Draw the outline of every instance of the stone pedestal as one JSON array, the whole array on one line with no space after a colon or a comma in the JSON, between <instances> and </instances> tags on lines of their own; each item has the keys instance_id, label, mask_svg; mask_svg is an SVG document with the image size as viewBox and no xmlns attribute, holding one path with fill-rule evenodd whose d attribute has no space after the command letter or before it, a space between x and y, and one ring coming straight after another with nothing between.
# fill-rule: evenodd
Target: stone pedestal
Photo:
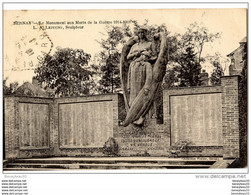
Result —
<instances>
[{"instance_id":1,"label":"stone pedestal","mask_svg":"<svg viewBox=\"0 0 251 195\"><path fill-rule=\"evenodd\" d=\"M170 136L168 133L167 129L164 124L157 124L155 119L147 119L142 127L136 126L132 124L126 127L119 126L117 131L115 135L117 141L119 145L119 155L124 156L168 156L168 151L170 144Z\"/></svg>"}]
</instances>

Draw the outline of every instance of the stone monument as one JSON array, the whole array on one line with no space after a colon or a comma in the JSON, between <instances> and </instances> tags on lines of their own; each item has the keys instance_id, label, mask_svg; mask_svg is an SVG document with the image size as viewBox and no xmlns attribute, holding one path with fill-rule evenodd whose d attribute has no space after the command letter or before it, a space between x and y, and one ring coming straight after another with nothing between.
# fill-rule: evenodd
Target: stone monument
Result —
<instances>
[{"instance_id":1,"label":"stone monument","mask_svg":"<svg viewBox=\"0 0 251 195\"><path fill-rule=\"evenodd\" d=\"M127 111L126 117L123 123L124 126L127 126L132 123L139 126L143 124L146 118L150 118L154 115L156 111L153 107L153 103L156 97L156 92L160 89L163 78L165 74L168 57L168 48L167 44L166 35L162 32L157 33L153 37L153 41L149 41L147 38L148 26L141 26L138 31L138 35L129 39L122 49L120 65L120 74L125 105L126 113Z\"/></svg>"}]
</instances>

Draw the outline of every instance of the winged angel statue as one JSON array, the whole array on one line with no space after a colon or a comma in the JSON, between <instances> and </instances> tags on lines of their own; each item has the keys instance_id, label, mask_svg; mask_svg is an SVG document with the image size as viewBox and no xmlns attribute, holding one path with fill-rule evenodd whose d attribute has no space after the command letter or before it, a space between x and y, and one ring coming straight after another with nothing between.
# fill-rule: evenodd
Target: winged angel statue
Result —
<instances>
[{"instance_id":1,"label":"winged angel statue","mask_svg":"<svg viewBox=\"0 0 251 195\"><path fill-rule=\"evenodd\" d=\"M165 74L168 57L168 48L167 44L166 35L162 32L155 34L152 42L148 41L147 36L148 27L144 26L138 30L138 35L129 39L127 43L123 46L121 55L120 64L120 75L126 111L127 113L125 121L123 123L124 126L127 126L132 123L138 125L142 125L145 119L154 113L153 104L157 92L161 86L162 81Z\"/></svg>"}]
</instances>

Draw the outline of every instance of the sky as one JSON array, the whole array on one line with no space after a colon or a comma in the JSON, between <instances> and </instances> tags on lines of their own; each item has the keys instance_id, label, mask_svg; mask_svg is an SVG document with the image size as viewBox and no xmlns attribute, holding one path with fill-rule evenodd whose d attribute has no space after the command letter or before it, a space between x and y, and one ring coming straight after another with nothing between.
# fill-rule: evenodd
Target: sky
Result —
<instances>
[{"instance_id":1,"label":"sky","mask_svg":"<svg viewBox=\"0 0 251 195\"><path fill-rule=\"evenodd\" d=\"M247 36L247 22L246 9L239 9L169 9L147 10L75 10L56 10L16 11L12 10L4 11L4 68L3 70L4 78L8 77L8 82L18 81L21 84L26 81L30 81L34 74L33 69L37 66L39 59L43 53L48 53L53 54L58 46L62 48L68 47L75 49L82 49L93 56L101 50L99 45L96 40L100 40L104 35L106 23L112 22L114 26L122 24L114 24L114 21L124 21L137 20L139 24L143 24L146 18L150 24L160 25L165 24L171 33L184 33L189 24L196 22L200 25L207 27L211 33L215 33L220 32L222 35L221 39L217 40L211 44L206 44L203 51L202 56L218 52L224 57L239 46L239 42L243 37ZM44 31L37 29L37 22L53 22L66 23L61 25L46 25L49 27L61 27L58 29L47 29ZM67 29L66 26L77 26L81 29ZM76 25L76 21L81 22L86 24ZM41 36L45 31L48 36L46 37ZM73 24L67 24L67 22L73 22ZM94 21L98 22L95 25Z\"/></svg>"}]
</instances>

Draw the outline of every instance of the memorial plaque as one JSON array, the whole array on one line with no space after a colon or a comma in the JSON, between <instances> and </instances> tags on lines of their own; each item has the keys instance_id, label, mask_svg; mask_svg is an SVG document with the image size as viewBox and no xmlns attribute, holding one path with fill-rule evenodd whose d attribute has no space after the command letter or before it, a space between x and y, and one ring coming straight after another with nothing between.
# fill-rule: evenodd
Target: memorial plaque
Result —
<instances>
[{"instance_id":1,"label":"memorial plaque","mask_svg":"<svg viewBox=\"0 0 251 195\"><path fill-rule=\"evenodd\" d=\"M48 104L26 103L19 103L19 120L20 142L20 146L22 149L48 147L49 145L49 106Z\"/></svg>"},{"instance_id":2,"label":"memorial plaque","mask_svg":"<svg viewBox=\"0 0 251 195\"><path fill-rule=\"evenodd\" d=\"M107 101L103 102L93 102L81 103L59 104L59 118L60 146L68 148L83 147L103 147L105 142L108 138L113 136L113 110L112 101Z\"/></svg>"},{"instance_id":3,"label":"memorial plaque","mask_svg":"<svg viewBox=\"0 0 251 195\"><path fill-rule=\"evenodd\" d=\"M221 93L216 93L214 94L186 95L180 96L171 96L170 100L171 102L171 145L179 141L189 141L194 146L218 146L222 145L222 114Z\"/></svg>"},{"instance_id":4,"label":"memorial plaque","mask_svg":"<svg viewBox=\"0 0 251 195\"><path fill-rule=\"evenodd\" d=\"M170 144L170 137L163 125L158 125L153 121L156 119L148 119L147 122L148 122L146 126L139 128L132 125L131 125L127 127L122 127L122 125L119 129L119 136L115 139L119 142L120 155L125 156L163 156L167 155L169 146Z\"/></svg>"}]
</instances>

